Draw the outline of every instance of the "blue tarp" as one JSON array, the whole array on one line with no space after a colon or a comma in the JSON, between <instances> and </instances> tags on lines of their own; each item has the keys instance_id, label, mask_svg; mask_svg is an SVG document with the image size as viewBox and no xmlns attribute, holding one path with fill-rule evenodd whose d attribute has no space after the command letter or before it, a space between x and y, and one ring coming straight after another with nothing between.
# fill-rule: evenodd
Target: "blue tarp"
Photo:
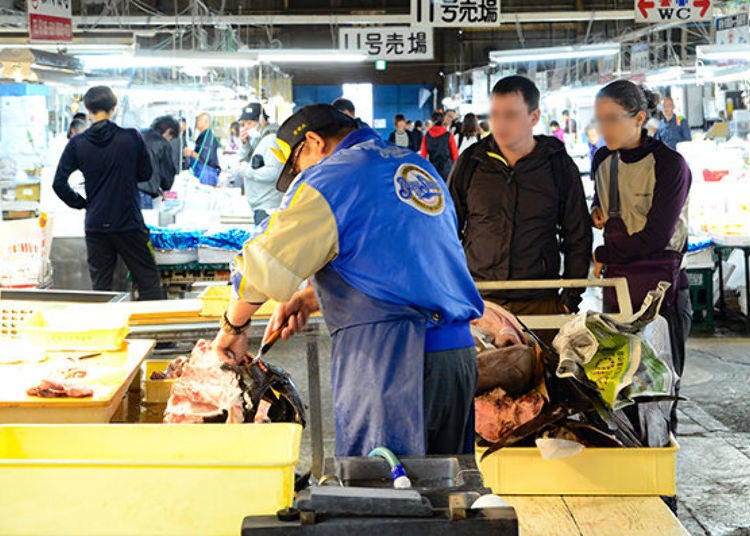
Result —
<instances>
[{"instance_id":1,"label":"blue tarp","mask_svg":"<svg viewBox=\"0 0 750 536\"><path fill-rule=\"evenodd\" d=\"M157 249L172 250L177 250L194 249L198 247L199 241L205 230L200 230L174 229L154 227L149 226L150 237L153 247Z\"/></svg>"},{"instance_id":2,"label":"blue tarp","mask_svg":"<svg viewBox=\"0 0 750 536\"><path fill-rule=\"evenodd\" d=\"M230 230L212 233L206 233L200 238L199 245L229 250L239 251L252 234L248 231L243 229L228 229Z\"/></svg>"},{"instance_id":3,"label":"blue tarp","mask_svg":"<svg viewBox=\"0 0 750 536\"><path fill-rule=\"evenodd\" d=\"M709 236L705 235L699 236L688 236L688 252L698 251L709 248L713 244L713 240Z\"/></svg>"}]
</instances>

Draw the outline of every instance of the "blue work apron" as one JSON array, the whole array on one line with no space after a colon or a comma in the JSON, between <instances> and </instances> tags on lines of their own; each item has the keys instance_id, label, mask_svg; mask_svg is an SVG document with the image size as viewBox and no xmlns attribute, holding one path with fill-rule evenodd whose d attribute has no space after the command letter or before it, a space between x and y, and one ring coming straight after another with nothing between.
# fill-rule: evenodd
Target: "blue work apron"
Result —
<instances>
[{"instance_id":1,"label":"blue work apron","mask_svg":"<svg viewBox=\"0 0 750 536\"><path fill-rule=\"evenodd\" d=\"M422 455L426 453L423 384L425 344L428 320L432 319L432 314L412 307L385 302L368 296L347 283L335 270L328 265L313 277L313 286L332 338L331 371L336 432L336 456L366 456L374 447L385 446L398 455Z\"/></svg>"}]
</instances>

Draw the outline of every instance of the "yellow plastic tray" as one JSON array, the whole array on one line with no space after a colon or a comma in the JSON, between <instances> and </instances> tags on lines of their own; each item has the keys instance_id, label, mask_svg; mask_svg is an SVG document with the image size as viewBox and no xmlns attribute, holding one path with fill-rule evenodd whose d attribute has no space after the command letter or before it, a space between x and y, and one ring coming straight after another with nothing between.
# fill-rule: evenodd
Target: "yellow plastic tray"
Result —
<instances>
[{"instance_id":1,"label":"yellow plastic tray","mask_svg":"<svg viewBox=\"0 0 750 536\"><path fill-rule=\"evenodd\" d=\"M229 303L231 297L232 289L231 285L218 285L206 288L199 296L202 305L200 315L206 317L221 317L225 311ZM253 316L256 317L270 317L275 309L277 302L270 300L261 306Z\"/></svg>"},{"instance_id":2,"label":"yellow plastic tray","mask_svg":"<svg viewBox=\"0 0 750 536\"><path fill-rule=\"evenodd\" d=\"M95 312L85 312L77 313L70 311L36 311L20 330L24 337L34 344L48 350L103 351L115 351L120 349L129 331L127 315L120 313L107 314L100 310Z\"/></svg>"},{"instance_id":3,"label":"yellow plastic tray","mask_svg":"<svg viewBox=\"0 0 750 536\"><path fill-rule=\"evenodd\" d=\"M271 515L293 502L294 467L298 460L302 429L298 424L274 424L210 425L36 425L0 426L0 530L3 535L53 534L98 535L237 535L246 515Z\"/></svg>"},{"instance_id":4,"label":"yellow plastic tray","mask_svg":"<svg viewBox=\"0 0 750 536\"><path fill-rule=\"evenodd\" d=\"M663 448L586 448L578 454L567 458L544 460L536 447L504 448L488 456L484 461L480 461L484 449L477 449L476 458L485 483L495 494L525 495L676 495L676 454L680 447L672 436L670 446Z\"/></svg>"},{"instance_id":5,"label":"yellow plastic tray","mask_svg":"<svg viewBox=\"0 0 750 536\"><path fill-rule=\"evenodd\" d=\"M144 388L144 402L152 404L155 403L167 403L171 393L171 388L175 381L174 379L154 380L149 379L154 371L164 372L171 360L167 359L153 359L144 362L144 378L143 382Z\"/></svg>"}]
</instances>

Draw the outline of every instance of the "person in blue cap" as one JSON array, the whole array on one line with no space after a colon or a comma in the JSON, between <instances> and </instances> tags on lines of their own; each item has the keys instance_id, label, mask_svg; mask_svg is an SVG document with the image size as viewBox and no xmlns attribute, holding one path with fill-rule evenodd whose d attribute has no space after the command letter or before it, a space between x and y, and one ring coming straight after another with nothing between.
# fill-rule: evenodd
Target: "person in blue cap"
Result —
<instances>
[{"instance_id":1,"label":"person in blue cap","mask_svg":"<svg viewBox=\"0 0 750 536\"><path fill-rule=\"evenodd\" d=\"M362 456L381 445L400 455L449 454L473 452L473 402L477 378L475 347L468 323L483 314L483 303L468 270L463 250L457 238L457 220L450 194L434 167L408 148L401 148L382 140L373 129L359 128L356 122L326 103L303 107L278 129L275 153L284 166L276 187L285 192L280 210L262 223L260 232L249 240L233 263L231 278L235 293L224 316L213 347L224 361L243 359L248 349L247 332L253 313L269 298L280 302L269 324L269 332L283 326L283 340L304 329L309 315L320 308L332 337L332 374L337 456ZM302 287L312 277L312 286Z\"/></svg>"}]
</instances>

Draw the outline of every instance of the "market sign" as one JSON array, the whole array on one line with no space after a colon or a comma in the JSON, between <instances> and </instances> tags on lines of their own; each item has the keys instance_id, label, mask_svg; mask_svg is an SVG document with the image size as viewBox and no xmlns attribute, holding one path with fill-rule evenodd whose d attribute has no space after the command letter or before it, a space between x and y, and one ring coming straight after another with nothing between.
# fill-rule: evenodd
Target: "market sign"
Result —
<instances>
[{"instance_id":1,"label":"market sign","mask_svg":"<svg viewBox=\"0 0 750 536\"><path fill-rule=\"evenodd\" d=\"M418 25L429 25L433 27L498 27L500 23L500 0L411 0L411 15L412 23Z\"/></svg>"},{"instance_id":2,"label":"market sign","mask_svg":"<svg viewBox=\"0 0 750 536\"><path fill-rule=\"evenodd\" d=\"M635 10L635 23L657 23L673 21L678 22L704 22L713 20L713 8L714 0L634 0Z\"/></svg>"},{"instance_id":3,"label":"market sign","mask_svg":"<svg viewBox=\"0 0 750 536\"><path fill-rule=\"evenodd\" d=\"M71 42L73 40L71 12L71 0L28 0L29 32L30 41L39 41Z\"/></svg>"},{"instance_id":4,"label":"market sign","mask_svg":"<svg viewBox=\"0 0 750 536\"><path fill-rule=\"evenodd\" d=\"M748 24L748 12L742 12L731 16L721 17L716 19L716 45L725 45L746 44L750 42L750 27Z\"/></svg>"},{"instance_id":5,"label":"market sign","mask_svg":"<svg viewBox=\"0 0 750 536\"><path fill-rule=\"evenodd\" d=\"M431 29L405 26L390 26L392 27L339 28L339 49L343 51L364 53L372 60L404 61L417 60L433 60L433 35Z\"/></svg>"}]
</instances>

